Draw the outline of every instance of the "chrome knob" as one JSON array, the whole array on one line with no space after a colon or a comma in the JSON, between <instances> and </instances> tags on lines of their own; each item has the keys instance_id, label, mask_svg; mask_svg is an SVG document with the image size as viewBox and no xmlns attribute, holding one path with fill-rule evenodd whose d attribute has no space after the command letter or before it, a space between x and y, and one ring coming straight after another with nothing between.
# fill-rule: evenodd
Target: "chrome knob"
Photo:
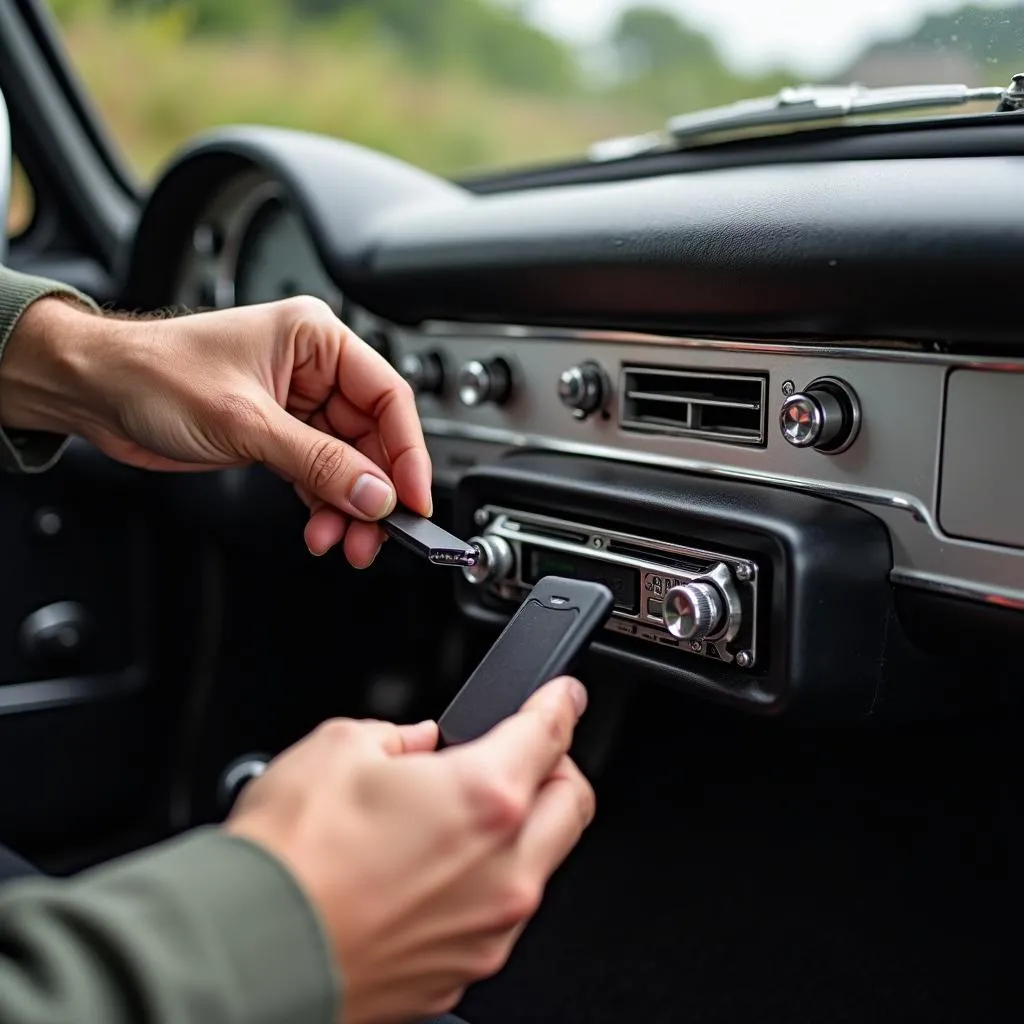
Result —
<instances>
[{"instance_id":1,"label":"chrome knob","mask_svg":"<svg viewBox=\"0 0 1024 1024\"><path fill-rule=\"evenodd\" d=\"M399 363L399 372L410 385L416 394L439 394L443 390L444 378L444 365L439 355L433 351L423 354L409 352L401 356Z\"/></svg>"},{"instance_id":2,"label":"chrome knob","mask_svg":"<svg viewBox=\"0 0 1024 1024\"><path fill-rule=\"evenodd\" d=\"M484 535L471 538L469 543L477 551L477 562L472 566L463 567L462 571L467 580L476 585L503 580L511 574L514 567L514 553L508 542L501 537Z\"/></svg>"},{"instance_id":3,"label":"chrome knob","mask_svg":"<svg viewBox=\"0 0 1024 1024\"><path fill-rule=\"evenodd\" d=\"M601 407L607 396L606 376L598 363L586 362L562 372L559 379L558 392L560 401L581 418Z\"/></svg>"},{"instance_id":4,"label":"chrome knob","mask_svg":"<svg viewBox=\"0 0 1024 1024\"><path fill-rule=\"evenodd\" d=\"M813 382L804 392L792 394L784 401L780 414L780 429L785 440L794 447L811 448L831 454L845 450L854 440L859 427L860 417L859 404L855 395L843 382L829 378Z\"/></svg>"},{"instance_id":5,"label":"chrome knob","mask_svg":"<svg viewBox=\"0 0 1024 1024\"><path fill-rule=\"evenodd\" d=\"M230 810L247 784L258 778L266 771L271 759L269 755L262 753L249 753L235 759L222 771L217 784L217 801L220 808L225 814Z\"/></svg>"},{"instance_id":6,"label":"chrome knob","mask_svg":"<svg viewBox=\"0 0 1024 1024\"><path fill-rule=\"evenodd\" d=\"M511 371L506 360L498 358L483 362L475 359L463 365L458 374L457 389L460 402L469 407L474 407L490 402L500 405L507 401L511 393Z\"/></svg>"},{"instance_id":7,"label":"chrome knob","mask_svg":"<svg viewBox=\"0 0 1024 1024\"><path fill-rule=\"evenodd\" d=\"M723 601L716 588L710 583L695 581L672 588L667 592L664 602L664 618L667 629L674 636L683 640L701 640L715 633L720 625L723 613Z\"/></svg>"}]
</instances>

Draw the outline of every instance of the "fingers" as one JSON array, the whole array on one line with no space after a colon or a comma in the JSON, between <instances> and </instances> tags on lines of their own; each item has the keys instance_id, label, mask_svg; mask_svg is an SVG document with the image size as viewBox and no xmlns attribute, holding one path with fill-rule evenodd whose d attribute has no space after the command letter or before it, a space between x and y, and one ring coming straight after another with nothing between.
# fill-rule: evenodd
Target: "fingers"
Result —
<instances>
[{"instance_id":1,"label":"fingers","mask_svg":"<svg viewBox=\"0 0 1024 1024\"><path fill-rule=\"evenodd\" d=\"M391 513L396 505L396 492L382 469L355 448L300 421L276 404L268 403L265 413L267 426L253 446L254 455L273 469L286 475L321 501L357 519L377 520Z\"/></svg>"},{"instance_id":2,"label":"fingers","mask_svg":"<svg viewBox=\"0 0 1024 1024\"><path fill-rule=\"evenodd\" d=\"M548 878L561 864L575 846L593 818L595 810L595 799L593 789L578 768L568 757L564 757L549 781L545 783L538 796L533 809L520 833L518 843L520 858L527 872L534 877Z\"/></svg>"},{"instance_id":3,"label":"fingers","mask_svg":"<svg viewBox=\"0 0 1024 1024\"><path fill-rule=\"evenodd\" d=\"M453 756L462 756L472 762L472 769L485 784L496 779L513 788L517 793L530 798L555 769L570 748L576 724L586 708L587 698L585 687L577 680L565 676L549 683L536 692L517 714L504 721L481 739L453 749Z\"/></svg>"},{"instance_id":4,"label":"fingers","mask_svg":"<svg viewBox=\"0 0 1024 1024\"><path fill-rule=\"evenodd\" d=\"M341 395L361 413L373 419L393 468L393 477L404 505L422 515L432 514L431 487L431 466L412 390L392 366L378 353L347 330L339 358L337 386ZM344 414L344 404L336 399L328 402L327 415L333 425Z\"/></svg>"},{"instance_id":5,"label":"fingers","mask_svg":"<svg viewBox=\"0 0 1024 1024\"><path fill-rule=\"evenodd\" d=\"M330 743L343 750L358 747L370 749L388 756L429 752L436 748L439 734L437 724L431 721L420 722L414 725L399 726L389 722L373 720L332 719L319 726L319 733Z\"/></svg>"}]
</instances>

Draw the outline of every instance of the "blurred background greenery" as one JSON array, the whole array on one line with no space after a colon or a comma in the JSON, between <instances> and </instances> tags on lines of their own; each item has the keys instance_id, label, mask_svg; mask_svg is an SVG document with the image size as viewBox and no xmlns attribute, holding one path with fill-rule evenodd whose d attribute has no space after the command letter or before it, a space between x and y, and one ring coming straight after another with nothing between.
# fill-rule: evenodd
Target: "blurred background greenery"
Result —
<instances>
[{"instance_id":1,"label":"blurred background greenery","mask_svg":"<svg viewBox=\"0 0 1024 1024\"><path fill-rule=\"evenodd\" d=\"M149 179L180 143L207 127L234 122L267 123L334 135L373 147L443 175L462 175L489 168L540 163L579 156L590 142L609 136L650 130L669 115L771 92L803 79L791 68L767 66L745 73L723 57L723 41L686 16L694 0L604 2L618 13L600 39L585 44L546 32L534 8L541 0L49 0L71 57L111 134L141 178ZM945 81L1001 85L1024 66L1024 3L997 0L956 7L954 0L891 0L920 14L908 32L867 41L853 61L836 68L824 80L882 85ZM798 47L815 48L813 28L800 22L797 0L773 5L799 27ZM12 233L30 217L31 195L21 177ZM721 0L736 18L767 0ZM591 0L559 0L585 21Z\"/></svg>"}]
</instances>

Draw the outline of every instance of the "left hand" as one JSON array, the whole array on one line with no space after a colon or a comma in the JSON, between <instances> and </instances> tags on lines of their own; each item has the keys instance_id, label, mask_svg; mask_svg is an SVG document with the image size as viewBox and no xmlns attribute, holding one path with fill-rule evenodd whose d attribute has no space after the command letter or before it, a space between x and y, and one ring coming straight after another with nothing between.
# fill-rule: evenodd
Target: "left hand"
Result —
<instances>
[{"instance_id":1,"label":"left hand","mask_svg":"<svg viewBox=\"0 0 1024 1024\"><path fill-rule=\"evenodd\" d=\"M411 389L387 361L352 333L321 300L304 297L261 305L161 320L126 320L95 315L61 299L40 299L20 318L4 357L4 425L80 434L116 460L157 470L192 470L262 463L292 483L312 514L304 532L309 550L320 555L342 541L349 561L360 569L371 564L385 536L375 521L391 513L397 500L419 514L432 514L431 466Z\"/></svg>"}]
</instances>

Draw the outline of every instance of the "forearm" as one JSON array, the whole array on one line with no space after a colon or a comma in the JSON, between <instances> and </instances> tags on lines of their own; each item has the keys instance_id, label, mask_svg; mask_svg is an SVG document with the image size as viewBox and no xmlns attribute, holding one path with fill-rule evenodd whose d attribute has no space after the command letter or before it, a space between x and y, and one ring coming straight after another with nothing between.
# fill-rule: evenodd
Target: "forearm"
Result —
<instances>
[{"instance_id":1,"label":"forearm","mask_svg":"<svg viewBox=\"0 0 1024 1024\"><path fill-rule=\"evenodd\" d=\"M29 472L44 469L58 456L65 434L77 432L79 376L82 370L81 357L86 354L104 322L89 299L66 285L0 268L0 465Z\"/></svg>"},{"instance_id":2,"label":"forearm","mask_svg":"<svg viewBox=\"0 0 1024 1024\"><path fill-rule=\"evenodd\" d=\"M338 1024L341 1000L327 943L313 909L288 871L260 846L210 830L199 833L68 882L45 880L14 883L0 891L0 1020L6 1024L45 1021L49 1024L127 1024L141 1020L157 1024L168 1022Z\"/></svg>"}]
</instances>

